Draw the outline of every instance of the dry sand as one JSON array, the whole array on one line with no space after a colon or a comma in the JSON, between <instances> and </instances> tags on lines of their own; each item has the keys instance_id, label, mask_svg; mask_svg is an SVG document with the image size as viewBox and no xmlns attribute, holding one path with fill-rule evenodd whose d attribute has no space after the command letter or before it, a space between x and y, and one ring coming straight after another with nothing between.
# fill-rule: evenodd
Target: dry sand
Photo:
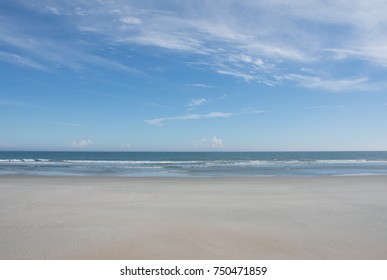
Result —
<instances>
[{"instance_id":1,"label":"dry sand","mask_svg":"<svg viewBox=\"0 0 387 280\"><path fill-rule=\"evenodd\" d=\"M387 259L387 176L376 176L305 178L132 178L74 177L0 176L0 259Z\"/></svg>"}]
</instances>

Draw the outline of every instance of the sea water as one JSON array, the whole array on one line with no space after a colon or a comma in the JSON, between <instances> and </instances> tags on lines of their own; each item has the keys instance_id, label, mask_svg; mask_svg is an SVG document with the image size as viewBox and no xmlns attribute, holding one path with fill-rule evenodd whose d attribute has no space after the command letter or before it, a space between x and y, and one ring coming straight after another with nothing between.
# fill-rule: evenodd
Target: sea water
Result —
<instances>
[{"instance_id":1,"label":"sea water","mask_svg":"<svg viewBox=\"0 0 387 280\"><path fill-rule=\"evenodd\" d=\"M0 152L0 175L11 174L19 174L53 176L57 175L68 176L140 176L144 177L155 176L210 176L214 177L237 176L333 176L360 175L387 175L387 152L11 152Z\"/></svg>"}]
</instances>

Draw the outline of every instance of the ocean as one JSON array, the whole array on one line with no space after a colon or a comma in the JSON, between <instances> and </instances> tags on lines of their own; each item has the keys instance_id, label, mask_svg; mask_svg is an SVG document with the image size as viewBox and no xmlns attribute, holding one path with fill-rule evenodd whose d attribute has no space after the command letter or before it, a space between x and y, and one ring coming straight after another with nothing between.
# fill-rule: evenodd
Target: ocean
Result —
<instances>
[{"instance_id":1,"label":"ocean","mask_svg":"<svg viewBox=\"0 0 387 280\"><path fill-rule=\"evenodd\" d=\"M5 151L0 153L0 175L18 174L52 176L116 176L139 177L162 176L215 177L238 176L333 176L360 175L387 175L387 152L15 152Z\"/></svg>"}]
</instances>

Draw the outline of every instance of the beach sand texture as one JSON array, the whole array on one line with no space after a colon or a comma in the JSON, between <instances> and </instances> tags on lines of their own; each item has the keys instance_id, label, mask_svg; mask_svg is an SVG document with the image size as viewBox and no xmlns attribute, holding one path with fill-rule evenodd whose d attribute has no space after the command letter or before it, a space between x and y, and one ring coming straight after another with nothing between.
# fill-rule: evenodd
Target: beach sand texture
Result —
<instances>
[{"instance_id":1,"label":"beach sand texture","mask_svg":"<svg viewBox=\"0 0 387 280\"><path fill-rule=\"evenodd\" d=\"M387 176L379 176L287 178L282 177L238 178L132 178L106 177L48 177L11 175L0 177L0 259L387 259Z\"/></svg>"}]
</instances>

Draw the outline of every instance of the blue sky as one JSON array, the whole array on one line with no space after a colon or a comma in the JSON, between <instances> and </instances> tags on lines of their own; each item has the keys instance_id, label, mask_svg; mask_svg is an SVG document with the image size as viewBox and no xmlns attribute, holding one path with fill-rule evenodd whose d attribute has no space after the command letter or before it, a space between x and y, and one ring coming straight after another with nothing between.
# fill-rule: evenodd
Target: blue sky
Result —
<instances>
[{"instance_id":1,"label":"blue sky","mask_svg":"<svg viewBox=\"0 0 387 280\"><path fill-rule=\"evenodd\" d=\"M254 1L144 1L17 0L0 2L0 150L83 150L142 151L256 150L261 151L326 150L387 150L387 16L387 2L380 0L328 1L286 0Z\"/></svg>"}]
</instances>

